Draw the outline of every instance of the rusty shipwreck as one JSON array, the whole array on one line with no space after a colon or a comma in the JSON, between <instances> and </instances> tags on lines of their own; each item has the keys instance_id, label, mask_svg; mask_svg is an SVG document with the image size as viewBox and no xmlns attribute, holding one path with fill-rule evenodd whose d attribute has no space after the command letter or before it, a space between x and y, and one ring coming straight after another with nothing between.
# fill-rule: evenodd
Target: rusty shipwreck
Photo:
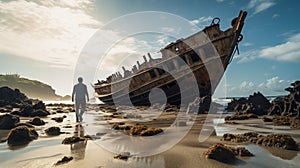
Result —
<instances>
[{"instance_id":1,"label":"rusty shipwreck","mask_svg":"<svg viewBox=\"0 0 300 168\"><path fill-rule=\"evenodd\" d=\"M180 39L168 45L161 50L162 58L154 59L148 53L149 59L148 61L144 55L144 63L140 64L138 61L131 71L127 70L123 67L124 72L123 76L120 72L111 75L104 80L98 82L93 85L95 91L95 95L103 102L107 104L119 104L150 105L149 94L153 88L160 88L164 93L168 104L179 105L186 104L193 101L196 97L210 97L214 92L223 75L224 72L231 61L236 51L238 51L238 44L242 39L241 32L248 12L240 11L239 16L235 18L231 21L231 27L224 31L220 30L219 18L213 19L211 25L207 26L201 31L184 39ZM196 79L197 88L193 87L188 84ZM183 82L183 86L178 85ZM162 95L157 95L158 99ZM204 32L205 37L202 36Z\"/></svg>"}]
</instances>

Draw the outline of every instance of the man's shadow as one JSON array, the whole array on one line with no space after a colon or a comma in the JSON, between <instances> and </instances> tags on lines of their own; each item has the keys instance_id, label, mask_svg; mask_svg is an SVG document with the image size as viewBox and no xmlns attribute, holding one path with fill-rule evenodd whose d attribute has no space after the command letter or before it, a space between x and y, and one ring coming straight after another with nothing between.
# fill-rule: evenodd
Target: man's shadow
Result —
<instances>
[{"instance_id":1,"label":"man's shadow","mask_svg":"<svg viewBox=\"0 0 300 168\"><path fill-rule=\"evenodd\" d=\"M71 153L73 157L75 160L79 160L84 159L85 155L85 151L87 144L87 139L83 141L80 141L76 143L70 145ZM75 136L84 137L84 129L81 124L77 124L75 127L74 137Z\"/></svg>"}]
</instances>

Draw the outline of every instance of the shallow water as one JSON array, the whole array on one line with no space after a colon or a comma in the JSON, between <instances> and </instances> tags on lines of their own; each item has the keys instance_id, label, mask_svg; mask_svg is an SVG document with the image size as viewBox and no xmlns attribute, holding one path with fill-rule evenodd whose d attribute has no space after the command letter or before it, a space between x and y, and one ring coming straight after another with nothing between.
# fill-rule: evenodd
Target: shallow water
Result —
<instances>
[{"instance_id":1,"label":"shallow water","mask_svg":"<svg viewBox=\"0 0 300 168\"><path fill-rule=\"evenodd\" d=\"M78 144L74 148L73 146L60 144L64 137L68 137L79 133L76 126L74 113L60 113L44 118L49 123L44 126L37 126L36 128L40 136L38 140L34 140L26 146L13 150L8 147L6 143L0 143L0 167L53 167L54 163L65 155L74 157L74 160L61 167L108 167L112 168L117 167L172 167L177 164L186 167L192 167L201 165L208 167L299 167L300 163L300 158L299 151L291 151L272 148L268 148L256 145L238 145L244 146L256 156L243 158L233 165L224 164L213 160L203 158L198 154L208 149L202 146L208 142L200 143L196 140L187 139L188 143L179 143L173 147L166 151L161 153L161 146L156 146L157 150L155 150L158 154L146 157L134 157L143 153L143 151L139 151L139 146L148 145L144 143L128 143L135 139L128 139L127 134L121 131L117 131L111 130L111 123L129 120L133 122L140 122L156 118L162 113L149 109L140 114L143 118L137 118L123 119L113 118L110 120L105 120L105 116L112 115L102 111L90 109L84 116L83 129L85 135L94 135L98 133L102 138L89 141L85 144ZM210 115L207 124L214 127L217 136L221 136L225 133L241 133L253 131L268 133L278 133L283 132L291 134L298 141L300 140L299 136L300 132L297 130L292 130L282 126L263 125L257 120L250 120L243 124L231 125L225 124L224 118L217 115ZM113 159L114 153L107 150L108 145L118 152L130 151L132 156L126 161ZM43 130L51 126L59 126L63 131L69 133L53 137L46 136ZM163 134L169 135L169 138L176 138L178 132L184 132L190 127L179 127L172 125L177 131L167 131ZM51 117L67 115L63 123L57 123L50 119ZM130 113L137 113L133 109L122 110L122 115ZM151 137L142 137L138 139L149 140L156 141L156 139ZM165 118L160 125L168 127L170 124L163 123L169 119ZM3 138L9 131L0 131L0 134ZM190 138L191 135L196 137L199 135L192 131L190 136L185 136ZM192 121L186 120L188 126L193 125ZM176 113L169 113L169 116L177 117ZM220 137L215 137L215 141L219 142ZM72 128L62 128L67 125L72 126ZM22 121L27 121L29 118L22 118ZM153 148L152 145L145 149ZM205 115L200 115L200 117L205 117ZM174 121L170 120L171 124Z\"/></svg>"}]
</instances>

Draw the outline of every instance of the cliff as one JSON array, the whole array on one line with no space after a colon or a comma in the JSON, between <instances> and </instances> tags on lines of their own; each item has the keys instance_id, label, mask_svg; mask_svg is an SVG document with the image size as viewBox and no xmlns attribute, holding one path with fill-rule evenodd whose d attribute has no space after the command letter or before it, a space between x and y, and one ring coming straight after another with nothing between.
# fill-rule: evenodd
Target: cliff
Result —
<instances>
[{"instance_id":1,"label":"cliff","mask_svg":"<svg viewBox=\"0 0 300 168\"><path fill-rule=\"evenodd\" d=\"M62 97L62 96L56 94L54 89L50 86L46 84L36 80L32 80L25 78L23 78L16 74L10 74L8 75L0 75L0 87L7 86L14 89L16 88L27 95L30 98L45 100L70 100L70 96L66 96Z\"/></svg>"}]
</instances>

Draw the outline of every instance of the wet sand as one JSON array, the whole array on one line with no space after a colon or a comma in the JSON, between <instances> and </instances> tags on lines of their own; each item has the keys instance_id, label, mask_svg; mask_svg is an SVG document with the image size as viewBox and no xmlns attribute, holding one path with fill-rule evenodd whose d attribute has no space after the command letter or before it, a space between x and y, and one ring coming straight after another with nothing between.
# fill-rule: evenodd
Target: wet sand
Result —
<instances>
[{"instance_id":1,"label":"wet sand","mask_svg":"<svg viewBox=\"0 0 300 168\"><path fill-rule=\"evenodd\" d=\"M224 133L242 133L251 131L255 131L262 134L281 133L290 134L298 143L300 140L300 131L296 129L292 129L287 126L275 126L263 123L261 119L254 119L237 121L239 124L232 125L224 123L224 117L219 114L198 115L193 126L191 121L186 119L187 126L177 127L183 130L187 127L192 126L190 130L175 146L161 153L152 156L140 157L135 156L135 151L129 151L133 156L128 158L128 160L120 160L112 158L116 154L105 149L102 144L110 144L118 147L119 150L125 152L128 148L117 143L122 135L128 136L126 132L111 130L111 124L118 122L124 122L128 124L142 123L142 120L148 119L147 126L161 128L165 130L172 125L177 116L177 112L167 112L163 113L153 110L145 110L141 117L120 119L126 113L135 114L133 109L120 109L121 114L112 115L113 112L108 112L104 110L100 110L97 106L91 106L84 117L83 127L76 127L74 112L59 113L43 118L48 123L43 126L35 126L39 134L39 138L25 146L12 149L5 143L0 143L0 167L102 167L114 168L121 167L153 167L157 168L196 167L214 167L218 168L225 167L299 167L300 163L300 152L274 148L245 143L240 144L220 141L221 137ZM222 143L234 146L243 146L256 156L252 157L243 157L232 164L227 164L203 157L202 154L211 146L216 143ZM80 130L85 135L99 135L96 139L71 145L65 145L61 144L62 140L66 137L80 134ZM65 134L51 137L45 134L43 131L51 126L59 126ZM215 131L204 142L199 142L199 135L202 130L205 134L206 128L214 128ZM74 159L67 163L56 166L54 164L64 156L72 156ZM62 123L57 123L50 118L62 115L67 115ZM5 137L9 131L0 130L0 136ZM31 118L21 118L23 123ZM172 132L165 132L165 134L172 134Z\"/></svg>"}]
</instances>

